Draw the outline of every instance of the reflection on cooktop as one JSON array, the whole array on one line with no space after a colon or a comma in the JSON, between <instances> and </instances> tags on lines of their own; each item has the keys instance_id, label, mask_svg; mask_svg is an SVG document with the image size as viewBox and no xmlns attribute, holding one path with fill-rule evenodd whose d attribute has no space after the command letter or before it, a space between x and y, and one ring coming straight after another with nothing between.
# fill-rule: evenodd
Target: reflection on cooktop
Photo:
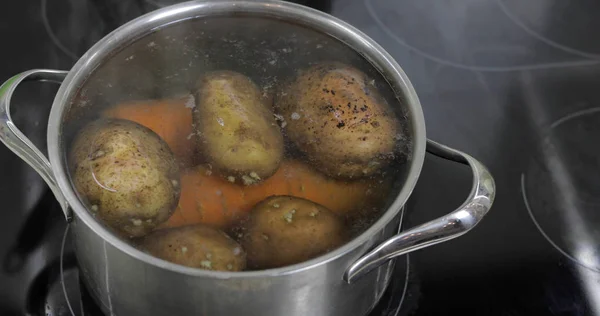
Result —
<instances>
[{"instance_id":1,"label":"reflection on cooktop","mask_svg":"<svg viewBox=\"0 0 600 316\"><path fill-rule=\"evenodd\" d=\"M600 117L600 108L592 107L568 114L553 122L540 134L540 141L532 152L528 167L521 177L521 188L524 202L528 212L535 225L547 241L562 254L575 263L575 272L581 281L590 309L595 314L600 314L600 255L598 247L600 243L600 232L597 228L600 224L600 215L597 211L600 204L600 188L597 175L600 171L600 151L594 141L600 138L600 128L598 124Z\"/></svg>"},{"instance_id":2,"label":"reflection on cooktop","mask_svg":"<svg viewBox=\"0 0 600 316\"><path fill-rule=\"evenodd\" d=\"M92 45L106 34L111 31L113 26L103 19L100 13L94 6L92 1L86 0L64 0L53 2L46 0L40 0L40 19L43 24L45 32L59 51L70 59L73 63Z\"/></svg>"},{"instance_id":3,"label":"reflection on cooktop","mask_svg":"<svg viewBox=\"0 0 600 316\"><path fill-rule=\"evenodd\" d=\"M498 6L506 16L526 33L532 37L554 48L585 58L600 59L600 44L596 41L587 41L571 35L575 32L585 32L600 27L600 22L597 18L597 14L600 10L600 2L593 0L584 0L575 2L556 0L535 0L531 1L509 0L495 0ZM583 6L587 10L580 10ZM552 14L559 11L561 14Z\"/></svg>"},{"instance_id":4,"label":"reflection on cooktop","mask_svg":"<svg viewBox=\"0 0 600 316\"><path fill-rule=\"evenodd\" d=\"M600 150L595 141L600 138L600 108L590 108L569 114L550 124L548 130L542 134L541 140L533 154L528 168L522 175L521 183L524 202L532 219L545 238L564 255L578 263L594 271L600 271L600 255L598 247L600 243L600 214L597 210L600 206L600 184L597 179L600 169Z\"/></svg>"},{"instance_id":5,"label":"reflection on cooktop","mask_svg":"<svg viewBox=\"0 0 600 316\"><path fill-rule=\"evenodd\" d=\"M497 0L497 5L476 6L473 2L473 8L433 0L417 1L408 1L402 0L392 6L388 0L363 0L370 16L383 31L398 44L427 59L443 65L468 70L487 72L518 71L573 66L599 63L586 58L595 56L557 43L530 29L509 11L509 5ZM543 12L551 9L550 6L540 6L533 12ZM519 4L511 6L513 10L519 11ZM488 25L495 25L492 30Z\"/></svg>"}]
</instances>

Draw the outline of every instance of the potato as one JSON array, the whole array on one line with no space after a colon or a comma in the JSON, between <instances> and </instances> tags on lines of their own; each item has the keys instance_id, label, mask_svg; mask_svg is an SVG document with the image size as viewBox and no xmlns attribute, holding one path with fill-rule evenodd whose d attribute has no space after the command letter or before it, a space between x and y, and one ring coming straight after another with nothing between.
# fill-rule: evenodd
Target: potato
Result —
<instances>
[{"instance_id":1,"label":"potato","mask_svg":"<svg viewBox=\"0 0 600 316\"><path fill-rule=\"evenodd\" d=\"M203 225L194 225L170 229L157 231L142 238L139 244L141 249L157 257L170 262L186 266L208 270L223 271L240 271L245 269L246 265L246 255L240 245L223 232L219 230Z\"/></svg>"},{"instance_id":2,"label":"potato","mask_svg":"<svg viewBox=\"0 0 600 316\"><path fill-rule=\"evenodd\" d=\"M347 232L342 221L332 212L325 207L305 199L288 196L272 196L257 204L251 212L250 217L243 225L241 241L242 247L246 250L249 268L258 269L273 268L302 262L318 256L338 247L347 239Z\"/></svg>"},{"instance_id":3,"label":"potato","mask_svg":"<svg viewBox=\"0 0 600 316\"><path fill-rule=\"evenodd\" d=\"M332 177L345 178L353 178L371 175L387 164L394 156L397 139L401 138L398 119L366 75L354 68L338 63L316 65L303 72L290 84L278 93L275 103L275 111L285 119L284 131L292 142L296 145L319 170Z\"/></svg>"},{"instance_id":4,"label":"potato","mask_svg":"<svg viewBox=\"0 0 600 316\"><path fill-rule=\"evenodd\" d=\"M167 220L177 205L180 193L178 168L173 155L165 142L149 129L131 121L108 119L100 119L89 124L80 131L72 145L69 160L73 184L82 199L92 213L118 232L128 237L138 237L146 234L159 224Z\"/></svg>"},{"instance_id":5,"label":"potato","mask_svg":"<svg viewBox=\"0 0 600 316\"><path fill-rule=\"evenodd\" d=\"M283 156L283 137L268 103L266 103L256 85L248 78L241 74L230 71L219 71L207 74L200 79L195 95L197 105L193 112L194 128L199 140L198 148L208 163L217 168L221 174L232 182L243 183L247 185L255 183L272 175L278 168Z\"/></svg>"}]
</instances>

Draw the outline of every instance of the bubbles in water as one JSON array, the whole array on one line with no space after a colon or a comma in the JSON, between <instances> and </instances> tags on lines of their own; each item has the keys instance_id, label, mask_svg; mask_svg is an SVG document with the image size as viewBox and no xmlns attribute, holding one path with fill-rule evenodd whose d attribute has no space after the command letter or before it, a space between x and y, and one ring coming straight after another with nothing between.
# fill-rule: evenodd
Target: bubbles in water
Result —
<instances>
[{"instance_id":1,"label":"bubbles in water","mask_svg":"<svg viewBox=\"0 0 600 316\"><path fill-rule=\"evenodd\" d=\"M302 166L297 169L280 167L274 174L262 175L257 168L243 173L227 172L208 155L204 154L208 132L202 133L193 116L202 106L199 102L202 95L197 92L200 77L210 72L224 70L237 72L250 79L258 89L258 95L270 111L281 98L291 97L293 93L287 87L301 71L315 64L326 62L343 62L365 73L369 79L365 84L381 93L400 120L404 130L385 136L410 147L409 125L394 92L383 77L360 55L346 46L312 30L274 20L235 17L203 20L190 20L172 25L143 37L115 54L91 74L79 92L70 111L80 111L77 118L86 118L67 122L65 138L67 143L81 126L104 115L106 108L130 104L152 104L136 112L128 118L148 127L170 144L174 141L190 141L182 147L189 147L190 158L186 160L179 156L181 180L170 182L182 192L174 213L158 230L198 223L214 225L239 241L234 229L258 203L269 195L291 195L336 206L341 204L348 210L338 213L355 236L377 220L394 199L404 180L405 166L393 160L391 167L371 176L347 179L339 179L321 172L317 163L297 146L287 133L293 124L312 124L318 120L311 117L309 111L302 108L282 114L273 111L270 124L281 127L285 152L280 164L288 166ZM217 127L229 128L245 115L242 111L235 116L217 114L210 120ZM337 122L328 122L346 130L350 127L339 123L345 114L335 103L330 105L337 108L331 112ZM234 146L232 157L247 157L261 161L270 157L251 157L242 146ZM218 258L206 258L196 268L214 269ZM137 215L128 219L132 226L147 226L147 219ZM243 126L232 132L233 136L255 137ZM195 250L190 244L173 248L190 256ZM288 216L290 224L300 222L302 212L298 211ZM357 196L364 198L353 205L346 205L345 196L349 199ZM101 205L89 204L90 211L98 211ZM170 108L165 105L177 99L177 107ZM308 212L307 218L318 219L317 213ZM343 98L343 93L335 89L335 98ZM244 250L238 246L232 250L238 255ZM375 168L377 161L373 161L364 169ZM266 241L273 242L277 236L269 236ZM231 270L233 265L223 265ZM211 102L217 103L218 95Z\"/></svg>"}]
</instances>

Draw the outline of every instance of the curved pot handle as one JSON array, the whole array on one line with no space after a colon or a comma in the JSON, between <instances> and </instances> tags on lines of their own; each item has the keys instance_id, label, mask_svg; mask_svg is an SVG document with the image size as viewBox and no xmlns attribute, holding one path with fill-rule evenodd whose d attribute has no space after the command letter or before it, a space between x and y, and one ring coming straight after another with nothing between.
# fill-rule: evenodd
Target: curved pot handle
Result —
<instances>
[{"instance_id":1,"label":"curved pot handle","mask_svg":"<svg viewBox=\"0 0 600 316\"><path fill-rule=\"evenodd\" d=\"M467 199L458 209L447 215L413 228L391 238L360 258L347 269L344 275L344 280L350 284L391 259L404 254L436 244L461 236L477 225L491 207L495 196L495 183L487 168L474 158L466 154L427 139L427 151L442 158L469 165L473 174L473 186Z\"/></svg>"},{"instance_id":2,"label":"curved pot handle","mask_svg":"<svg viewBox=\"0 0 600 316\"><path fill-rule=\"evenodd\" d=\"M68 71L48 70L29 70L14 76L7 80L0 88L0 139L6 146L27 163L38 173L49 186L62 208L67 221L71 220L72 214L65 198L57 184L50 164L47 158L35 146L15 125L11 118L10 111L10 104L11 98L18 85L24 81L48 81L57 83L61 83L67 75Z\"/></svg>"}]
</instances>

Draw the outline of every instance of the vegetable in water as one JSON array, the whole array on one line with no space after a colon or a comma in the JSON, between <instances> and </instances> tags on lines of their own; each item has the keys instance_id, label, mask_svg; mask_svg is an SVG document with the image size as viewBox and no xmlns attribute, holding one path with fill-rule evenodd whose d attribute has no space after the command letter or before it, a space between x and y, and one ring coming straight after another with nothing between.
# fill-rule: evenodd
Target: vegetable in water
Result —
<instances>
[{"instance_id":1,"label":"vegetable in water","mask_svg":"<svg viewBox=\"0 0 600 316\"><path fill-rule=\"evenodd\" d=\"M262 269L279 267L302 262L318 256L334 249L343 244L347 239L347 231L342 220L325 207L305 199L287 196L273 196L263 201L254 207L248 220L242 224L242 235L240 243L247 253L248 267L255 269Z\"/></svg>"},{"instance_id":2,"label":"vegetable in water","mask_svg":"<svg viewBox=\"0 0 600 316\"><path fill-rule=\"evenodd\" d=\"M72 179L77 192L93 214L120 233L128 237L136 237L145 235L158 225L167 220L177 205L180 191L180 182L178 166L172 153L166 143L148 128L130 121L107 119L99 119L83 128L77 136L71 148L70 159Z\"/></svg>"},{"instance_id":3,"label":"vegetable in water","mask_svg":"<svg viewBox=\"0 0 600 316\"><path fill-rule=\"evenodd\" d=\"M396 149L396 141L401 138L398 120L388 104L371 83L373 82L366 75L350 66L338 63L316 65L304 71L278 94L275 103L277 114L284 118L286 123L284 127L287 136L315 167L330 176L340 178L357 178L372 175L390 162L394 157Z\"/></svg>"},{"instance_id":4,"label":"vegetable in water","mask_svg":"<svg viewBox=\"0 0 600 316\"><path fill-rule=\"evenodd\" d=\"M198 137L198 151L203 154L205 161L215 167L220 174L230 181L247 185L257 183L271 176L278 168L282 160L284 151L282 134L276 122L270 107L266 102L258 88L249 78L239 73L230 71L217 71L205 75L199 80L195 94L197 105L193 113L194 129Z\"/></svg>"},{"instance_id":5,"label":"vegetable in water","mask_svg":"<svg viewBox=\"0 0 600 316\"><path fill-rule=\"evenodd\" d=\"M181 196L178 207L169 219L161 228L172 227L201 223L220 228L227 228L245 217L254 205L272 195L287 195L303 198L322 205L342 217L354 217L370 210L385 197L386 190L384 185L377 180L362 179L354 181L346 181L329 178L300 161L291 160L283 162L277 172L266 180L256 185L248 186L239 185L215 175L209 168L198 166L183 173L181 183Z\"/></svg>"},{"instance_id":6,"label":"vegetable in water","mask_svg":"<svg viewBox=\"0 0 600 316\"><path fill-rule=\"evenodd\" d=\"M116 105L102 112L104 117L122 119L133 121L142 125L150 129L161 137L168 145L182 165L186 166L191 164L194 152L194 143L192 125L192 108L195 106L193 96L190 95L183 98L178 98L159 100L133 101Z\"/></svg>"},{"instance_id":7,"label":"vegetable in water","mask_svg":"<svg viewBox=\"0 0 600 316\"><path fill-rule=\"evenodd\" d=\"M241 246L222 231L209 227L201 225L193 225L154 232L142 238L138 243L141 249L157 257L170 262L190 267L207 270L222 271L242 271L246 266L246 255Z\"/></svg>"}]
</instances>

